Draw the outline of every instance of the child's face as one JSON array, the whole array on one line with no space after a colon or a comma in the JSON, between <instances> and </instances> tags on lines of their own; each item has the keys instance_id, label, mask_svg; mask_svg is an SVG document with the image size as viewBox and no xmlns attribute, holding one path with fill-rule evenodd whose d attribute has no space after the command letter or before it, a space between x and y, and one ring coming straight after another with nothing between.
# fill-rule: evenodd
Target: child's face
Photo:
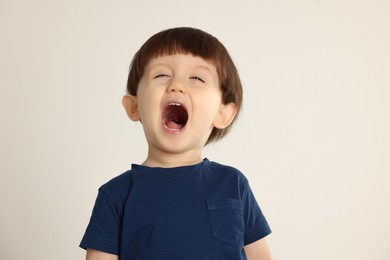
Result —
<instances>
[{"instance_id":1,"label":"child's face","mask_svg":"<svg viewBox=\"0 0 390 260\"><path fill-rule=\"evenodd\" d=\"M203 148L211 132L214 127L224 128L222 115L224 110L218 76L215 66L201 58L182 54L176 54L167 56L162 56L151 60L148 64L138 86L137 97L132 97L135 104L131 113L126 108L131 119L142 122L149 147L149 152L156 150L171 153L183 153L198 150Z\"/></svg>"}]
</instances>

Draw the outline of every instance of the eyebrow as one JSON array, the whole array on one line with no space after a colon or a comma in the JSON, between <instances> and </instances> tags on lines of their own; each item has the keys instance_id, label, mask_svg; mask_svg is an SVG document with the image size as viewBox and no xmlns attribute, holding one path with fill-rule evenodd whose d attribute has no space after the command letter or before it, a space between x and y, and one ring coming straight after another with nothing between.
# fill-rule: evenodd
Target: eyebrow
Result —
<instances>
[{"instance_id":1,"label":"eyebrow","mask_svg":"<svg viewBox=\"0 0 390 260\"><path fill-rule=\"evenodd\" d=\"M196 68L200 68L205 70L209 72L211 72L212 71L210 67L205 65L199 64L194 64L195 69ZM167 63L161 62L157 62L159 63L150 64L150 67L155 67L160 66L165 67L169 67L171 66Z\"/></svg>"},{"instance_id":2,"label":"eyebrow","mask_svg":"<svg viewBox=\"0 0 390 260\"><path fill-rule=\"evenodd\" d=\"M198 64L195 66L206 70L210 72L211 72L211 68L210 67L205 65Z\"/></svg>"}]
</instances>

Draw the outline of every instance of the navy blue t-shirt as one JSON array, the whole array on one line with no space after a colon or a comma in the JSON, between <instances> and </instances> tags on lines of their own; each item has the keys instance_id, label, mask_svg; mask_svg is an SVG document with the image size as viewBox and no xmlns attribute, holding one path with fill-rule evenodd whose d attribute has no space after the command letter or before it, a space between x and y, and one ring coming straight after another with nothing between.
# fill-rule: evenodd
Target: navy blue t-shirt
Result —
<instances>
[{"instance_id":1,"label":"navy blue t-shirt","mask_svg":"<svg viewBox=\"0 0 390 260\"><path fill-rule=\"evenodd\" d=\"M201 164L172 168L149 167L133 164L130 170L106 183L100 188L89 224L80 245L84 249L89 248L119 255L121 260L137 259L148 260L156 259L160 260L169 259L191 260L208 259L212 260L225 259L246 259L243 246L256 241L270 234L271 230L256 201L247 180L241 172L232 167L222 165L205 159Z\"/></svg>"}]
</instances>

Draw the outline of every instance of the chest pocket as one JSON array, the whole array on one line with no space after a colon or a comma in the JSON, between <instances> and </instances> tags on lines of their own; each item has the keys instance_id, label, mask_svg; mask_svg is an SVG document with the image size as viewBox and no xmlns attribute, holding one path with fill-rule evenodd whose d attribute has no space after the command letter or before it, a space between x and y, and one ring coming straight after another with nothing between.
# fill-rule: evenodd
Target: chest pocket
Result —
<instances>
[{"instance_id":1,"label":"chest pocket","mask_svg":"<svg viewBox=\"0 0 390 260\"><path fill-rule=\"evenodd\" d=\"M218 240L231 244L238 244L243 243L243 232L244 228L242 212L242 206L240 200L234 199L226 198L228 199L215 199L207 200L207 204L209 215L211 231L213 237Z\"/></svg>"}]
</instances>

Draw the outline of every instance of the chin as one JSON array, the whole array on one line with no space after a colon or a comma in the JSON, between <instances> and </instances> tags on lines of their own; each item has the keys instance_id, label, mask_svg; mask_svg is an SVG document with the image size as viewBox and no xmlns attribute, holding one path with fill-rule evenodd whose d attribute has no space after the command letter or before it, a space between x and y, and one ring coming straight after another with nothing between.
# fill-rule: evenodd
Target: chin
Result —
<instances>
[{"instance_id":1,"label":"chin","mask_svg":"<svg viewBox=\"0 0 390 260\"><path fill-rule=\"evenodd\" d=\"M174 155L184 154L192 150L197 149L197 148L190 145L182 142L178 140L168 140L165 142L160 144L159 149L162 152Z\"/></svg>"}]
</instances>

